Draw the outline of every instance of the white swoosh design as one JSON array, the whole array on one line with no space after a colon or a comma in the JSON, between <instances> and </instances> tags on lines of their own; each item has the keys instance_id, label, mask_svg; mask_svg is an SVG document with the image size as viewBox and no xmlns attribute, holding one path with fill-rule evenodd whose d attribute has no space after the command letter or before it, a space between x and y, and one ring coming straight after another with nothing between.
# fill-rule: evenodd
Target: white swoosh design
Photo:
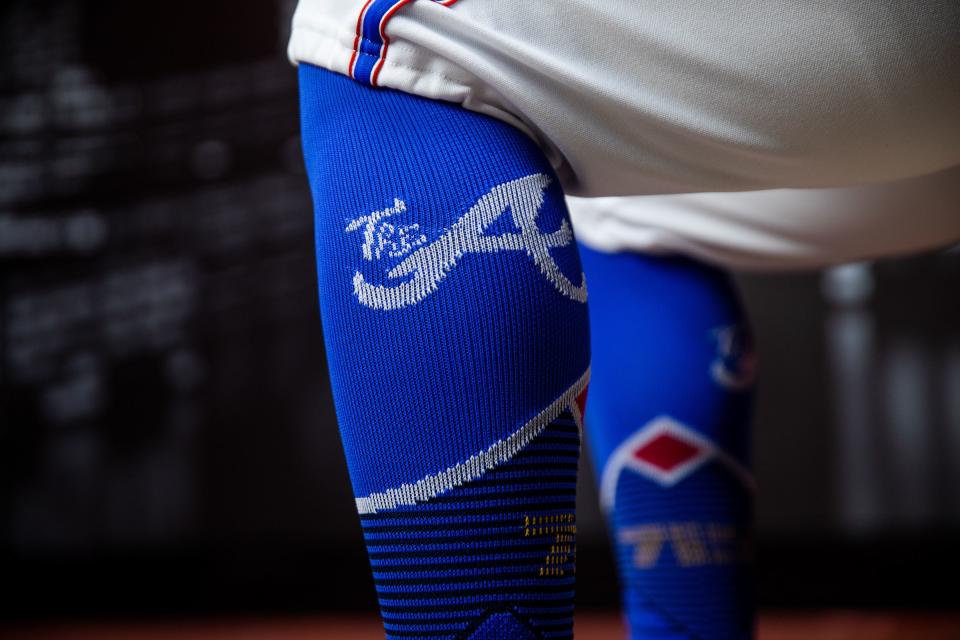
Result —
<instances>
[{"instance_id":1,"label":"white swoosh design","mask_svg":"<svg viewBox=\"0 0 960 640\"><path fill-rule=\"evenodd\" d=\"M553 420L566 408L573 408L572 412L575 417L580 415L575 399L589 382L590 371L589 367L575 384L533 418L513 433L464 461L436 474L426 476L417 481L355 499L360 515L371 514L401 506L411 506L426 501L467 482L477 479L489 471L507 462L535 438Z\"/></svg>"}]
</instances>

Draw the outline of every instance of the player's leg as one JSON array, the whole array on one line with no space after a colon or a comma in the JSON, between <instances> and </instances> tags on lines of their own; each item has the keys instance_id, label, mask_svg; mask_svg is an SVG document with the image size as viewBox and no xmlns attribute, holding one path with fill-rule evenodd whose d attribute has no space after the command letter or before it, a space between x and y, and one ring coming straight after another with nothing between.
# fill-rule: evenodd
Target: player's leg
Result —
<instances>
[{"instance_id":1,"label":"player's leg","mask_svg":"<svg viewBox=\"0 0 960 640\"><path fill-rule=\"evenodd\" d=\"M591 289L592 379L586 426L600 486L602 505L608 515L623 591L623 598L632 638L749 638L752 633L752 603L750 559L752 482L749 466L749 426L755 362L747 326L731 283L723 272L688 259L624 253L604 253L580 246Z\"/></svg>"},{"instance_id":2,"label":"player's leg","mask_svg":"<svg viewBox=\"0 0 960 640\"><path fill-rule=\"evenodd\" d=\"M303 146L316 210L316 247L321 310L331 380L342 438L387 634L391 638L531 639L571 637L575 531L574 496L579 450L579 428L589 360L585 288L560 186L539 149L529 138L504 123L454 106L384 89L373 89L326 70L300 65Z\"/></svg>"}]
</instances>

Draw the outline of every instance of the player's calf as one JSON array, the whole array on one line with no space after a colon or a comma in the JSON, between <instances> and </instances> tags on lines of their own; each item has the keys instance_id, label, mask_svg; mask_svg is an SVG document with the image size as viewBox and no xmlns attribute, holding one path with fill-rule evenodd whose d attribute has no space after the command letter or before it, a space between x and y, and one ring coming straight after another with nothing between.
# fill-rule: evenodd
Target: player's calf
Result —
<instances>
[{"instance_id":1,"label":"player's calf","mask_svg":"<svg viewBox=\"0 0 960 640\"><path fill-rule=\"evenodd\" d=\"M751 533L753 480L749 468L749 425L755 362L747 326L730 283L723 273L690 260L625 254L607 254L584 248L582 255L591 286L592 371L591 400L585 421L601 489L601 501L609 519L623 591L623 599L632 638L675 638L742 639L752 637Z\"/></svg>"},{"instance_id":2,"label":"player's calf","mask_svg":"<svg viewBox=\"0 0 960 640\"><path fill-rule=\"evenodd\" d=\"M329 72L300 65L303 144L316 210L316 241L320 302L332 385L343 442L387 635L391 638L439 638L481 640L571 638L576 525L574 508L582 410L589 364L585 285L560 186L539 149L524 135L505 124L451 105L360 85Z\"/></svg>"}]
</instances>

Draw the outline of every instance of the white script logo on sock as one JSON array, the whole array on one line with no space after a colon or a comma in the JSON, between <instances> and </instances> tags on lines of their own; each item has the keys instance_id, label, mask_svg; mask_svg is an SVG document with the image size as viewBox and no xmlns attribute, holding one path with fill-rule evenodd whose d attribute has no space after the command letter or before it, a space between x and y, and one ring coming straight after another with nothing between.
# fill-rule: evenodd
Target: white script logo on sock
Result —
<instances>
[{"instance_id":1,"label":"white script logo on sock","mask_svg":"<svg viewBox=\"0 0 960 640\"><path fill-rule=\"evenodd\" d=\"M587 293L582 274L580 286L573 284L561 271L548 250L569 245L574 241L568 221L564 220L558 230L550 233L541 232L536 223L550 178L542 174L535 174L499 185L483 196L458 220L429 244L417 224L396 225L386 220L407 210L404 200L394 199L394 206L353 220L345 229L345 233L363 230L362 257L368 261L379 260L385 255L392 258L407 256L385 274L388 279L407 278L394 285L371 284L358 269L353 278L354 292L361 303L375 309L387 310L398 309L418 303L437 290L439 283L451 273L461 258L470 253L489 253L512 250L523 251L531 258L545 278L563 295L581 303L586 301ZM495 235L484 235L485 231L508 210L518 231Z\"/></svg>"}]
</instances>

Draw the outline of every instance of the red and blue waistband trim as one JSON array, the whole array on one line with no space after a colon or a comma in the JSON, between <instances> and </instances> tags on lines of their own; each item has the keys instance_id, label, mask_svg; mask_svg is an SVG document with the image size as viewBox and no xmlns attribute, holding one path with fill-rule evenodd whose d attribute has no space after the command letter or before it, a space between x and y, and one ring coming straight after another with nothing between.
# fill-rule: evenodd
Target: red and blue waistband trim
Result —
<instances>
[{"instance_id":1,"label":"red and blue waistband trim","mask_svg":"<svg viewBox=\"0 0 960 640\"><path fill-rule=\"evenodd\" d=\"M386 26L391 17L401 8L414 0L365 0L357 18L356 35L348 71L350 77L365 84L376 86L378 77L383 65L390 41L385 32ZM430 0L440 5L449 6L455 4L458 0Z\"/></svg>"}]
</instances>

